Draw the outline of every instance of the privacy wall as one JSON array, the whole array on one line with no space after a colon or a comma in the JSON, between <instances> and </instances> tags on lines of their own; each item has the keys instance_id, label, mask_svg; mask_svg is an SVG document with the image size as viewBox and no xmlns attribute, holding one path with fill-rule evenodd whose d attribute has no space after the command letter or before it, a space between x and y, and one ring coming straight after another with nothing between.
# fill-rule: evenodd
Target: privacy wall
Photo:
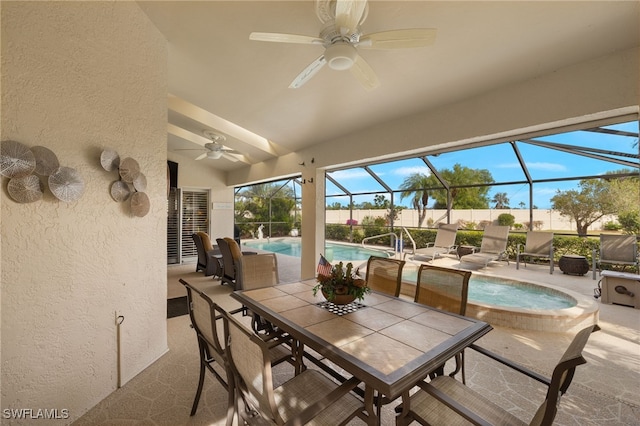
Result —
<instances>
[{"instance_id":1,"label":"privacy wall","mask_svg":"<svg viewBox=\"0 0 640 426\"><path fill-rule=\"evenodd\" d=\"M45 424L69 424L117 388L119 365L123 384L166 352L166 180L167 44L134 2L1 2L2 19L2 140L15 140L30 147L43 146L54 152L62 165L76 169L86 183L83 197L73 202L60 201L46 188L42 200L21 205L8 197L7 178L2 178L1 199L1 409L53 409L59 419ZM118 172L106 172L100 164L100 153L107 147L136 160L146 177L151 210L145 217L133 217L127 204L113 201L109 189ZM116 315L125 317L121 327L121 362L117 362ZM8 424L34 423L30 421L2 420Z\"/></svg>"}]
</instances>

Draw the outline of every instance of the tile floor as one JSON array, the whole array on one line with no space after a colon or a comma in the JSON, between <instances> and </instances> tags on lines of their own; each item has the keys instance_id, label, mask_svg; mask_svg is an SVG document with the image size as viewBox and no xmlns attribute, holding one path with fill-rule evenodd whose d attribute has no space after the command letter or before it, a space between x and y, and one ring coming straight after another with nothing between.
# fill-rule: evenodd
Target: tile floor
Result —
<instances>
[{"instance_id":1,"label":"tile floor","mask_svg":"<svg viewBox=\"0 0 640 426\"><path fill-rule=\"evenodd\" d=\"M198 366L197 343L187 315L168 320L168 339L170 351L155 363L117 390L75 422L74 425L223 425L226 408L225 390L211 377L207 378L197 415L188 417L197 384ZM599 304L600 305L600 331L592 335L584 352L587 364L579 367L569 392L563 397L555 425L640 425L640 310L622 306ZM472 351L466 351L467 383L526 421L530 419L544 397L544 388L535 382L513 373ZM503 327L496 327L478 343L547 376L572 338L571 334L519 330ZM557 268L554 275L548 275L548 267L532 265L516 271L514 263L492 265L482 272L499 276L516 277L566 288L591 298L596 283L589 274L583 277L564 276ZM236 307L238 303L229 297L229 287L195 272L195 265L168 266L168 295L175 298L185 293L178 281L179 277L202 288L227 310ZM281 283L299 279L299 259L278 255ZM392 405L383 409L382 425L395 424ZM290 373L289 366L277 367L278 378L283 381ZM435 262L455 267L456 260L445 258ZM357 418L351 424L363 424Z\"/></svg>"}]
</instances>

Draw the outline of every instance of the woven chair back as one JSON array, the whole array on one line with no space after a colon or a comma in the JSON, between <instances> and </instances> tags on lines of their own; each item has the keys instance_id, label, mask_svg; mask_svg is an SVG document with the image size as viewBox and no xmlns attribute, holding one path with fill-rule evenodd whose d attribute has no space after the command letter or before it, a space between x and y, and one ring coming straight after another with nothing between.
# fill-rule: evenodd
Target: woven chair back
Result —
<instances>
[{"instance_id":1,"label":"woven chair back","mask_svg":"<svg viewBox=\"0 0 640 426\"><path fill-rule=\"evenodd\" d=\"M434 243L434 247L450 247L454 245L456 238L458 226L457 224L442 224L438 229Z\"/></svg>"},{"instance_id":2,"label":"woven chair back","mask_svg":"<svg viewBox=\"0 0 640 426\"><path fill-rule=\"evenodd\" d=\"M236 376L236 385L243 394L257 404L261 413L266 414L278 424L284 423L278 412L273 393L273 379L268 344L241 324L232 315L225 315L228 322L229 340L228 352L230 364Z\"/></svg>"},{"instance_id":3,"label":"woven chair back","mask_svg":"<svg viewBox=\"0 0 640 426\"><path fill-rule=\"evenodd\" d=\"M481 244L480 253L491 253L500 254L506 250L508 236L509 230L509 226L501 226L493 225L485 228Z\"/></svg>"},{"instance_id":4,"label":"woven chair back","mask_svg":"<svg viewBox=\"0 0 640 426\"><path fill-rule=\"evenodd\" d=\"M524 252L531 254L537 254L542 255L549 256L553 243L554 234L551 232L544 232L528 231L526 236L526 240Z\"/></svg>"},{"instance_id":5,"label":"woven chair back","mask_svg":"<svg viewBox=\"0 0 640 426\"><path fill-rule=\"evenodd\" d=\"M366 281L368 287L375 291L380 292L397 297L400 293L402 273L405 261L395 259L371 256L367 262Z\"/></svg>"},{"instance_id":6,"label":"woven chair back","mask_svg":"<svg viewBox=\"0 0 640 426\"><path fill-rule=\"evenodd\" d=\"M224 346L220 343L224 341L224 328L221 319L222 308L219 308L208 296L180 278L180 282L185 286L187 293L187 300L190 318L199 340L207 346L210 355L221 365L225 365L224 356Z\"/></svg>"},{"instance_id":7,"label":"woven chair back","mask_svg":"<svg viewBox=\"0 0 640 426\"><path fill-rule=\"evenodd\" d=\"M633 263L637 261L637 241L635 235L614 235L600 234L600 261L607 261L626 262Z\"/></svg>"},{"instance_id":8,"label":"woven chair back","mask_svg":"<svg viewBox=\"0 0 640 426\"><path fill-rule=\"evenodd\" d=\"M238 283L241 285L239 289L246 290L272 286L278 284L279 280L277 258L274 252L266 254L260 254L249 256L242 256L238 262Z\"/></svg>"},{"instance_id":9,"label":"woven chair back","mask_svg":"<svg viewBox=\"0 0 640 426\"><path fill-rule=\"evenodd\" d=\"M424 264L419 269L415 297L413 301L426 305L457 314L465 315L466 311L468 292L468 285L471 274L470 271L457 270Z\"/></svg>"},{"instance_id":10,"label":"woven chair back","mask_svg":"<svg viewBox=\"0 0 640 426\"><path fill-rule=\"evenodd\" d=\"M560 398L568 389L572 381L576 367L586 363L585 359L582 355L583 350L591 334L597 326L591 325L578 332L558 363L553 371L550 383L545 400L538 409L530 424L531 426L552 425L558 409Z\"/></svg>"}]
</instances>

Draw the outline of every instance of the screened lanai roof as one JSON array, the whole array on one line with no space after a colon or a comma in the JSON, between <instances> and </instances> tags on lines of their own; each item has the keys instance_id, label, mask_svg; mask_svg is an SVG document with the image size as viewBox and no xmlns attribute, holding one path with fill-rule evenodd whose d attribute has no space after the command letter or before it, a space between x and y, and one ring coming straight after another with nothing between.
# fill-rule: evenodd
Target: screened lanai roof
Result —
<instances>
[{"instance_id":1,"label":"screened lanai roof","mask_svg":"<svg viewBox=\"0 0 640 426\"><path fill-rule=\"evenodd\" d=\"M498 192L506 194L512 207L550 208L550 199L559 190L574 189L580 179L598 178L606 174L617 173L621 176L636 175L640 173L640 148L638 144L638 120L624 122L542 135L529 136L510 141L477 143L469 146L427 151L420 156L338 170L328 171L326 188L327 204L338 202L346 206L351 202L373 201L375 195L382 194L396 205L407 205L408 200L401 200L398 194L405 179L414 172L439 177L437 186L422 189L442 189L469 186L489 186L489 200ZM492 183L465 180L464 184L448 181L439 174L444 170L453 170L456 165L489 172Z\"/></svg>"}]
</instances>

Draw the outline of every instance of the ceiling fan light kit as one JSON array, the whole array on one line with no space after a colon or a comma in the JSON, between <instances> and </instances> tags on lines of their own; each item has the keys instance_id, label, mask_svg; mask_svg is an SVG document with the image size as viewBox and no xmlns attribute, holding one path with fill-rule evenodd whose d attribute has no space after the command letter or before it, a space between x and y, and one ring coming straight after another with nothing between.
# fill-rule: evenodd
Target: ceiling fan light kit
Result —
<instances>
[{"instance_id":1,"label":"ceiling fan light kit","mask_svg":"<svg viewBox=\"0 0 640 426\"><path fill-rule=\"evenodd\" d=\"M330 68L336 70L346 70L352 67L358 55L355 47L349 43L343 42L338 42L327 47L324 56Z\"/></svg>"}]
</instances>

